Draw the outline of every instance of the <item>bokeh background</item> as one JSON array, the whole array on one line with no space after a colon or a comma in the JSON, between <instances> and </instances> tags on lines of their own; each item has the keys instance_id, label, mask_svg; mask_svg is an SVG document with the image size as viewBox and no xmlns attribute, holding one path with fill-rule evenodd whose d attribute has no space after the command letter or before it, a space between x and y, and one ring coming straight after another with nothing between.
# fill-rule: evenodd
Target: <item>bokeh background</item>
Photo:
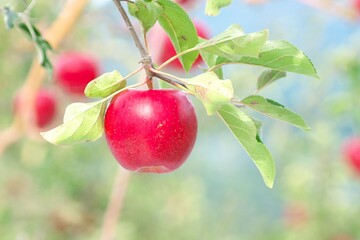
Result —
<instances>
[{"instance_id":1,"label":"bokeh background","mask_svg":"<svg viewBox=\"0 0 360 240\"><path fill-rule=\"evenodd\" d=\"M321 80L291 74L263 90L262 95L274 99L301 114L312 128L312 132L305 132L281 122L255 115L263 121L263 139L275 158L277 170L276 180L273 189L266 188L255 166L221 120L215 116L207 117L202 105L194 99L199 119L199 133L196 145L189 159L180 169L171 174L159 175L132 174L126 194L122 214L117 227L117 239L132 240L147 240L220 239L224 240L259 239L355 240L360 238L360 177L347 163L342 152L342 147L346 139L360 134L360 19L353 21L302 4L297 1L273 0L256 5L237 0L217 17L205 17L203 1L188 12L193 18L204 22L214 35L221 32L234 23L240 24L246 32L258 31L265 28L270 29L270 39L286 39L307 53L318 70ZM53 239L98 239L104 214L117 170L119 166L109 151L103 138L93 143L87 143L64 147L56 147L42 141L35 141L24 138L6 150L0 158L0 240ZM135 69L139 58L119 15L111 1L93 0L80 20L59 51L52 55L53 60L63 51L81 51L92 54L100 60L103 73L117 68L124 75ZM4 129L12 123L12 98L25 79L34 55L34 49L19 31L6 31L4 25L0 23L0 128ZM233 79L238 97L244 97L254 92L261 68L238 65L225 68L227 78ZM41 28L45 29L62 8L62 1L50 1L38 0L31 19ZM65 105L76 100L60 91L49 78L44 85L56 90L60 105L59 117L54 125L59 124ZM23 1L0 0L0 6L9 5L17 9L23 9ZM352 7L350 1L333 1L342 4Z\"/></svg>"}]
</instances>

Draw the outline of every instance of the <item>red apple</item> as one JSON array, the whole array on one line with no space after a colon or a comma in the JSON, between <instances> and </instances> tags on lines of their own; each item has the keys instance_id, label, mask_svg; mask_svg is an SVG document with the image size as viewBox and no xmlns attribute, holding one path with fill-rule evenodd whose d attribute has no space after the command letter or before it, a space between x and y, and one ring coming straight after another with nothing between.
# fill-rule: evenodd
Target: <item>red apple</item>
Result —
<instances>
[{"instance_id":1,"label":"red apple","mask_svg":"<svg viewBox=\"0 0 360 240\"><path fill-rule=\"evenodd\" d=\"M188 157L195 143L197 132L197 120L195 111L192 104L184 93L176 90L141 90L129 89L115 96L109 105L106 113L104 122L105 136L110 149L117 160L124 168L132 171L143 172L161 173L170 172L180 167Z\"/></svg>"},{"instance_id":2,"label":"red apple","mask_svg":"<svg viewBox=\"0 0 360 240\"><path fill-rule=\"evenodd\" d=\"M99 67L97 61L92 57L86 54L75 52L69 52L61 55L57 60L54 67L54 75L55 79L58 83L66 92L74 94L82 95L84 94L84 90L89 82L99 76Z\"/></svg>"},{"instance_id":3,"label":"red apple","mask_svg":"<svg viewBox=\"0 0 360 240\"><path fill-rule=\"evenodd\" d=\"M49 90L44 89L40 89L37 94L36 96L35 103L35 109L36 113L35 117L36 119L36 123L39 128L43 128L47 126L51 123L55 116L57 107L55 97L53 92ZM15 111L18 111L19 107L19 99L20 95L18 93L15 97L14 102Z\"/></svg>"},{"instance_id":4,"label":"red apple","mask_svg":"<svg viewBox=\"0 0 360 240\"><path fill-rule=\"evenodd\" d=\"M188 7L192 6L196 1L197 0L176 0L177 3L183 7L187 8Z\"/></svg>"},{"instance_id":5,"label":"red apple","mask_svg":"<svg viewBox=\"0 0 360 240\"><path fill-rule=\"evenodd\" d=\"M353 5L355 9L359 16L360 14L360 0L353 0Z\"/></svg>"},{"instance_id":6,"label":"red apple","mask_svg":"<svg viewBox=\"0 0 360 240\"><path fill-rule=\"evenodd\" d=\"M169 37L165 34L163 34L164 39L162 48L159 55L159 60L162 64L164 62L175 55L176 55L176 51ZM194 24L196 28L198 35L199 36L207 40L210 36L209 30L206 25L201 22L195 20ZM179 60L177 59L175 60L169 64L169 66L175 69L181 70L183 69L181 64ZM202 59L200 55L199 56L195 61L193 67L195 67L202 63Z\"/></svg>"},{"instance_id":7,"label":"red apple","mask_svg":"<svg viewBox=\"0 0 360 240\"><path fill-rule=\"evenodd\" d=\"M360 137L354 137L347 140L344 145L343 150L345 157L351 167L359 174L360 174Z\"/></svg>"}]
</instances>

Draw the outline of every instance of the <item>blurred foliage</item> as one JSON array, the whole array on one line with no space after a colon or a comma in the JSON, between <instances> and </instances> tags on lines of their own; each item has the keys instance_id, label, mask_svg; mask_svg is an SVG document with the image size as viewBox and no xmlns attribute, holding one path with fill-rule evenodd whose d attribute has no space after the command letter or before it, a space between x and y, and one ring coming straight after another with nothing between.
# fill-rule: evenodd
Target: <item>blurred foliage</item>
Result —
<instances>
[{"instance_id":1,"label":"blurred foliage","mask_svg":"<svg viewBox=\"0 0 360 240\"><path fill-rule=\"evenodd\" d=\"M256 169L233 137L216 117L208 117L200 103L195 101L200 123L199 136L193 153L184 166L173 174L157 175L147 175L133 174L127 192L122 216L118 224L117 239L131 240L144 239L150 240L187 239L222 239L226 240L253 239L319 240L360 239L360 178L346 165L341 152L342 143L348 136L360 134L359 92L360 88L359 25L350 27L342 23L340 19L329 19L315 11L297 8L313 20L314 24L305 24L299 19L304 35L293 35L319 67L322 80L302 79L302 83L294 80L295 76L290 74L286 79L278 80L287 82L281 89L275 83L263 93L303 113L313 132L306 133L282 123L264 118L264 140L270 147L275 156L278 172L274 189L270 190L263 186L261 178ZM56 147L46 143L24 139L8 149L0 159L0 240L23 239L72 239L76 240L98 239L104 214L118 164L111 155L103 138L95 143L80 144L67 147ZM88 51L97 55L103 63L103 70L119 69L124 75L137 64L137 57L130 51L134 46L128 39L116 11L111 4L92 5L64 44L62 49ZM30 42L17 31L6 31L4 25L0 23L0 87L1 129L8 127L12 120L12 97L25 79L34 55L34 50ZM281 38L285 28L294 27L291 8L285 17L290 19L287 25L276 17L270 18L271 6L281 8L290 7L282 3L268 3L265 7L257 6L254 10L244 7L250 19L256 18L256 11L269 14L263 24L269 24ZM242 66L237 66L228 73L230 78L239 80L236 91L245 95L255 90L259 69ZM31 16L42 30L53 20L62 4L39 0ZM328 34L324 30L332 24L349 30L344 40L335 41L318 51L318 46L327 41ZM217 20L209 19L215 32L221 27L215 25L231 15L231 9L241 6L234 3L231 8L225 8ZM59 103L64 104L74 100L58 91ZM315 40L310 33L316 30L320 38ZM45 83L47 87L56 88L50 79ZM252 21L244 17L242 25L247 26ZM21 7L20 1L11 1L17 3ZM200 15L194 10L194 16Z\"/></svg>"}]
</instances>

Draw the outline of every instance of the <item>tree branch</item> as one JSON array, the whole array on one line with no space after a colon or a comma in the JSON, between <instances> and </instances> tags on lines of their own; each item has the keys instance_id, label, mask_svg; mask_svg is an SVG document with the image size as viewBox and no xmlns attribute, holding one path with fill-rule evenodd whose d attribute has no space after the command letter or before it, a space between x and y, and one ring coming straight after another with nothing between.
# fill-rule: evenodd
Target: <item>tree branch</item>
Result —
<instances>
[{"instance_id":1,"label":"tree branch","mask_svg":"<svg viewBox=\"0 0 360 240\"><path fill-rule=\"evenodd\" d=\"M17 142L22 135L21 131L19 129L15 123L13 125L6 129L1 132L0 137L0 156L1 156L8 146L12 145L13 143Z\"/></svg>"},{"instance_id":2,"label":"tree branch","mask_svg":"<svg viewBox=\"0 0 360 240\"><path fill-rule=\"evenodd\" d=\"M172 85L177 85L183 88L187 89L186 85L175 80L173 80L163 75L155 73L154 77L156 77Z\"/></svg>"},{"instance_id":3,"label":"tree branch","mask_svg":"<svg viewBox=\"0 0 360 240\"><path fill-rule=\"evenodd\" d=\"M104 220L102 228L101 236L100 240L115 240L116 227L121 214L121 210L123 206L124 200L126 193L126 189L128 185L130 176L130 172L127 171L120 167L119 169L114 182L111 197L110 197L106 212L104 216Z\"/></svg>"},{"instance_id":4,"label":"tree branch","mask_svg":"<svg viewBox=\"0 0 360 240\"><path fill-rule=\"evenodd\" d=\"M147 82L149 89L153 89L152 79L154 75L152 71L150 71L150 68L152 68L152 60L150 55L147 50L143 45L140 40L128 16L121 3L122 0L117 0L113 0L123 19L130 32L135 44L138 49L140 53L142 58L141 62L143 66L146 73L147 78ZM124 0L123 1L129 2L130 1Z\"/></svg>"},{"instance_id":5,"label":"tree branch","mask_svg":"<svg viewBox=\"0 0 360 240\"><path fill-rule=\"evenodd\" d=\"M33 137L39 137L38 130L35 120L35 110L34 112L36 94L42 83L46 75L45 70L40 65L37 57L35 57L25 82L20 90L19 105L18 111L15 114L12 126L4 130L0 134L0 139L11 139L11 141L0 141L0 148L3 151L10 145L17 141L21 136L26 135ZM60 14L45 35L45 37L53 48L55 50L57 50L60 44L75 24L87 5L89 0L68 0L65 4ZM13 133L11 137L9 133Z\"/></svg>"},{"instance_id":6,"label":"tree branch","mask_svg":"<svg viewBox=\"0 0 360 240\"><path fill-rule=\"evenodd\" d=\"M121 3L121 0L113 0L116 6L125 22L125 23L129 30L131 34L136 46L139 50L142 58L145 59L150 57L149 54L141 42L128 16Z\"/></svg>"}]
</instances>

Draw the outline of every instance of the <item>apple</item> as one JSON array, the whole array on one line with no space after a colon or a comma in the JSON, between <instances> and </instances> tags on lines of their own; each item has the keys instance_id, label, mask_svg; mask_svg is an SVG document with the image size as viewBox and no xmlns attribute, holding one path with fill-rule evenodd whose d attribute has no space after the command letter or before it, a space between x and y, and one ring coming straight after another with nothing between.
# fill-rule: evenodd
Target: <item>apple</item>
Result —
<instances>
[{"instance_id":1,"label":"apple","mask_svg":"<svg viewBox=\"0 0 360 240\"><path fill-rule=\"evenodd\" d=\"M35 100L35 110L36 116L35 114L36 123L39 128L43 128L49 125L55 117L57 108L56 100L53 92L49 90L45 89L41 89L37 92ZM15 95L14 104L15 112L19 110L19 101L21 96L19 93Z\"/></svg>"},{"instance_id":2,"label":"apple","mask_svg":"<svg viewBox=\"0 0 360 240\"><path fill-rule=\"evenodd\" d=\"M86 87L89 82L99 76L99 66L98 62L92 57L86 54L77 52L68 52L59 56L55 64L54 69L54 77L58 84L67 92L73 94L79 95L83 95Z\"/></svg>"},{"instance_id":3,"label":"apple","mask_svg":"<svg viewBox=\"0 0 360 240\"><path fill-rule=\"evenodd\" d=\"M343 152L345 156L346 159L351 167L359 174L360 174L360 137L354 137L349 139L345 142L345 143L343 147Z\"/></svg>"},{"instance_id":4,"label":"apple","mask_svg":"<svg viewBox=\"0 0 360 240\"><path fill-rule=\"evenodd\" d=\"M183 7L189 7L197 1L193 0L176 0L177 3Z\"/></svg>"},{"instance_id":5,"label":"apple","mask_svg":"<svg viewBox=\"0 0 360 240\"><path fill-rule=\"evenodd\" d=\"M105 137L112 153L117 160L125 169L138 172L159 173L163 173L170 172L180 167L185 161L191 152L195 143L197 132L197 120L195 110L192 104L183 92L175 90L146 90L128 89L114 97L109 106L105 115L104 124Z\"/></svg>"},{"instance_id":6,"label":"apple","mask_svg":"<svg viewBox=\"0 0 360 240\"><path fill-rule=\"evenodd\" d=\"M163 46L161 50L160 49L159 60L162 63L177 54L175 49L169 37L165 34L163 34L164 39L165 38L162 42L163 42ZM201 38L208 39L210 36L210 32L206 25L201 22L195 20L194 24L198 34ZM183 68L179 60L177 59L173 61L167 66L169 66L175 69L182 70L183 70ZM200 55L199 55L197 59L195 61L193 67L195 67L202 63L202 59Z\"/></svg>"},{"instance_id":7,"label":"apple","mask_svg":"<svg viewBox=\"0 0 360 240\"><path fill-rule=\"evenodd\" d=\"M354 0L353 3L353 5L355 9L359 16L360 14L360 0Z\"/></svg>"}]
</instances>

